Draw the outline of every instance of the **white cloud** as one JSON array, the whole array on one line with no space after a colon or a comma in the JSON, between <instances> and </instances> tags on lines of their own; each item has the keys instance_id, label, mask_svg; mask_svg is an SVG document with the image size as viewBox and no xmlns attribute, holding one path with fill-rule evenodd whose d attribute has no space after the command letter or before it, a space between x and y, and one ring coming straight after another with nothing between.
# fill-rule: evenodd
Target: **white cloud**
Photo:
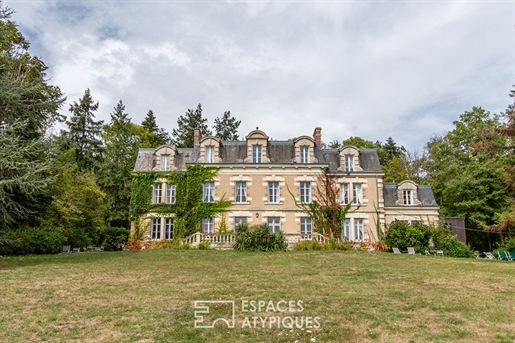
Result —
<instances>
[{"instance_id":1,"label":"white cloud","mask_svg":"<svg viewBox=\"0 0 515 343\"><path fill-rule=\"evenodd\" d=\"M69 101L76 101L88 86L101 106L98 117L106 120L119 98L123 100L134 121L140 122L149 109L154 109L160 125L171 131L178 116L201 102L210 123L226 109L242 121L240 137L258 126L275 139L284 139L312 133L315 126L322 126L324 141L357 136L372 140L384 140L389 136L412 149L420 149L430 137L452 127L452 121L477 104L493 112L500 112L509 102L507 95L513 82L513 27L512 4L495 2L229 2L102 2L26 1L4 1L16 10L15 18L24 34L32 41L33 52L41 56L50 68L47 74L67 93Z\"/></svg>"}]
</instances>

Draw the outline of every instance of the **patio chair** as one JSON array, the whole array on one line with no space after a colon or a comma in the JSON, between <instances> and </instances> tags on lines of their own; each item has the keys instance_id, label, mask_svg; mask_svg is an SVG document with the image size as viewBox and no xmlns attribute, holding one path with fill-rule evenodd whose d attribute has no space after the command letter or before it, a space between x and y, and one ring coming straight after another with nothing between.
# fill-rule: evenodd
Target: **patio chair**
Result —
<instances>
[{"instance_id":1,"label":"patio chair","mask_svg":"<svg viewBox=\"0 0 515 343\"><path fill-rule=\"evenodd\" d=\"M515 252L508 252L508 256L511 261L515 261Z\"/></svg>"},{"instance_id":2,"label":"patio chair","mask_svg":"<svg viewBox=\"0 0 515 343\"><path fill-rule=\"evenodd\" d=\"M507 253L502 251L498 251L498 259L500 260L504 260L508 261L509 259L508 260L508 255Z\"/></svg>"},{"instance_id":3,"label":"patio chair","mask_svg":"<svg viewBox=\"0 0 515 343\"><path fill-rule=\"evenodd\" d=\"M444 254L444 251L442 250L437 250L436 252L436 256L442 256L443 258Z\"/></svg>"},{"instance_id":4,"label":"patio chair","mask_svg":"<svg viewBox=\"0 0 515 343\"><path fill-rule=\"evenodd\" d=\"M71 246L63 246L62 253L70 253L71 249Z\"/></svg>"},{"instance_id":5,"label":"patio chair","mask_svg":"<svg viewBox=\"0 0 515 343\"><path fill-rule=\"evenodd\" d=\"M490 259L491 260L496 260L496 257L490 252L482 252L485 254L486 258Z\"/></svg>"},{"instance_id":6,"label":"patio chair","mask_svg":"<svg viewBox=\"0 0 515 343\"><path fill-rule=\"evenodd\" d=\"M94 251L93 246L89 245L88 247L87 245L87 251L91 252Z\"/></svg>"},{"instance_id":7,"label":"patio chair","mask_svg":"<svg viewBox=\"0 0 515 343\"><path fill-rule=\"evenodd\" d=\"M401 254L401 250L400 252L399 248L392 248L392 249L395 255L396 254Z\"/></svg>"},{"instance_id":8,"label":"patio chair","mask_svg":"<svg viewBox=\"0 0 515 343\"><path fill-rule=\"evenodd\" d=\"M71 252L73 253L77 253L80 252L80 247L75 247L77 248L73 248Z\"/></svg>"},{"instance_id":9,"label":"patio chair","mask_svg":"<svg viewBox=\"0 0 515 343\"><path fill-rule=\"evenodd\" d=\"M408 250L408 254L411 255L416 255L415 249L413 247L409 247L407 248Z\"/></svg>"},{"instance_id":10,"label":"patio chair","mask_svg":"<svg viewBox=\"0 0 515 343\"><path fill-rule=\"evenodd\" d=\"M433 255L429 252L431 251L425 250L425 255L427 256L431 256Z\"/></svg>"}]
</instances>

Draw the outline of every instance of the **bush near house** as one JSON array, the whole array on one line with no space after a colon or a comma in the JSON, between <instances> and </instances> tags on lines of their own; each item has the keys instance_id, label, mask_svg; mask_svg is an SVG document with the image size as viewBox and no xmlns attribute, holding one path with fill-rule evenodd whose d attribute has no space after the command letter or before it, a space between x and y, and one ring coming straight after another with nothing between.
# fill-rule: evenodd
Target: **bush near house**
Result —
<instances>
[{"instance_id":1,"label":"bush near house","mask_svg":"<svg viewBox=\"0 0 515 343\"><path fill-rule=\"evenodd\" d=\"M235 250L262 251L274 251L285 250L288 248L285 237L282 231L280 231L273 233L267 224L262 224L264 225L250 227L245 223L239 223L238 225L234 247Z\"/></svg>"},{"instance_id":2,"label":"bush near house","mask_svg":"<svg viewBox=\"0 0 515 343\"><path fill-rule=\"evenodd\" d=\"M441 225L437 226L433 225L427 225L420 223L416 223L412 225L406 222L400 221L395 221L388 226L384 239L384 242L391 247L397 247L402 250L407 250L407 247L413 247L417 253L424 253L425 250L435 249L444 251L445 256L456 257L473 257L473 252L467 245L460 241L453 235L449 229ZM432 238L434 246L430 249L430 241Z\"/></svg>"}]
</instances>

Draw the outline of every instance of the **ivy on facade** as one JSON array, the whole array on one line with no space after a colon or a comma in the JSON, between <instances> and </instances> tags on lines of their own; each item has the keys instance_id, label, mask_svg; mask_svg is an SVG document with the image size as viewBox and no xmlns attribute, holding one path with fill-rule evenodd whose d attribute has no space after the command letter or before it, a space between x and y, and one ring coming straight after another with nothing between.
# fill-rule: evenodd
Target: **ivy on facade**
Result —
<instances>
[{"instance_id":1,"label":"ivy on facade","mask_svg":"<svg viewBox=\"0 0 515 343\"><path fill-rule=\"evenodd\" d=\"M215 179L219 168L205 167L201 165L188 165L185 172L147 172L137 173L133 174L132 190L130 206L130 218L132 222L143 216L155 215L156 216L167 216L174 217L174 236L177 238L186 237L200 230L203 218L213 217L227 211L227 208L231 206L232 202L223 198L221 200L213 202L203 202L203 182ZM152 185L157 181L161 181L168 184L174 184L176 191L176 201L173 203L151 203L152 193Z\"/></svg>"}]
</instances>

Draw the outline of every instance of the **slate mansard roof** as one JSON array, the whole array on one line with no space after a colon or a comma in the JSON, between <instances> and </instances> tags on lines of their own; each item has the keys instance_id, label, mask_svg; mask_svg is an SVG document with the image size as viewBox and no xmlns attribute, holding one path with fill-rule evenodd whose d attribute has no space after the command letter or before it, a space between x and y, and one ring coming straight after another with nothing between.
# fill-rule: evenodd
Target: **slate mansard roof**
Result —
<instances>
[{"instance_id":1,"label":"slate mansard roof","mask_svg":"<svg viewBox=\"0 0 515 343\"><path fill-rule=\"evenodd\" d=\"M411 206L434 207L438 207L431 186L417 185L416 188L417 199L420 201L420 205L409 205ZM406 206L398 204L399 199L398 184L392 183L384 183L383 187L384 205L386 207Z\"/></svg>"},{"instance_id":2,"label":"slate mansard roof","mask_svg":"<svg viewBox=\"0 0 515 343\"><path fill-rule=\"evenodd\" d=\"M306 164L295 162L295 145L294 141L267 141L267 157L271 160L260 164L265 165L308 165L327 166L332 173L346 173L342 171L339 171L341 158L340 153L337 149L322 149L319 142L315 142L314 147L314 156L316 160ZM248 152L247 141L221 141L218 152L221 162L213 164L220 166L227 165L244 164ZM174 164L175 170L180 171L186 170L186 164L204 163L200 159L200 145L196 144L195 148L182 148L176 149L177 152L174 157ZM356 171L353 173L382 173L376 149L359 149L359 164L363 171ZM143 148L139 150L135 165L134 171L139 172L152 171L156 165L156 149L148 148Z\"/></svg>"}]
</instances>

